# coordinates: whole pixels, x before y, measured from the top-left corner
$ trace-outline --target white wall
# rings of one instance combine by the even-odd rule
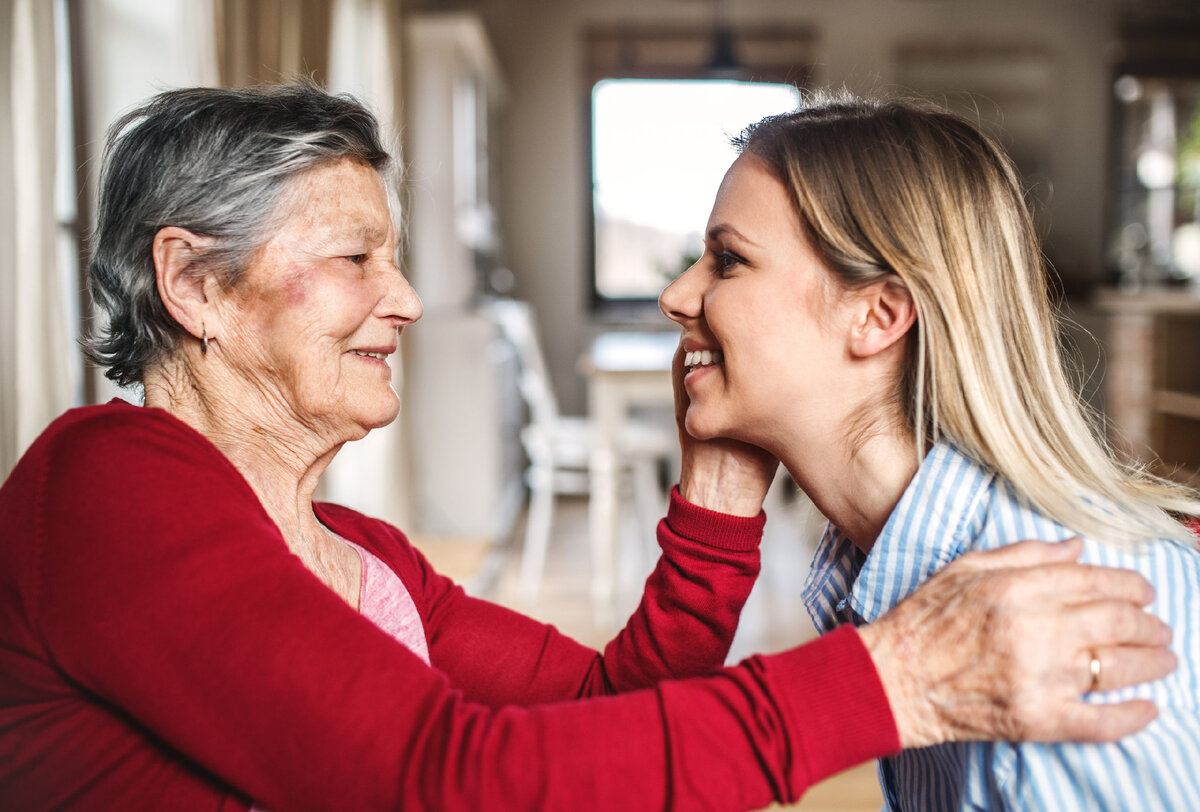
[[[588,25],[601,22],[705,21],[712,4],[696,0],[482,0],[474,4],[483,16],[510,89],[500,129],[500,214],[506,245],[505,258],[517,277],[516,294],[533,302],[543,327],[551,372],[566,412],[585,410],[585,386],[575,367],[598,323],[587,310],[588,166],[584,150],[587,94],[583,78],[582,34]],[[914,37],[1016,39],[1043,44],[1053,54],[1055,131],[1050,134],[1048,160],[1055,181],[1049,208],[1056,264],[1068,282],[1086,284],[1102,277],[1105,157],[1110,71],[1107,62],[1118,0],[958,0],[951,2],[900,0],[746,0],[725,4],[730,18],[743,23],[783,22],[812,24],[818,34],[818,83],[847,87],[858,92],[889,88],[897,72],[892,55],[895,44]]]

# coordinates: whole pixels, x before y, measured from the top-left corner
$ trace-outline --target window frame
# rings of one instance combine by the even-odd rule
[[[595,202],[594,125],[593,91],[598,83],[608,79],[683,80],[737,80],[792,85],[802,93],[813,86],[817,35],[808,25],[759,25],[747,26],[680,25],[643,27],[617,26],[592,28],[583,35],[586,65],[580,103],[583,126],[583,161],[582,208],[585,224],[586,312],[614,321],[642,321],[658,316],[657,297],[612,297],[601,295],[597,282],[597,238]],[[726,37],[742,67],[737,72],[709,67],[720,37]]]

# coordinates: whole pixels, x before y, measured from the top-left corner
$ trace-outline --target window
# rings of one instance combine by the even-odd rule
[[[1151,19],[1132,15],[1121,23],[1120,37],[1123,60],[1114,66],[1113,111],[1109,156],[1109,281],[1134,289],[1146,285],[1200,285],[1200,20],[1191,17]]]
[[[594,293],[601,302],[654,299],[668,282],[688,267],[702,252],[702,234],[719,182],[737,154],[729,140],[763,116],[791,111],[798,106],[799,94],[793,85],[732,81],[684,80],[606,79],[596,84],[592,93],[592,181]]]
[[[656,299],[661,289],[702,251],[701,235],[722,176],[737,154],[729,140],[763,116],[796,110],[802,89],[813,79],[817,36],[807,25],[730,25],[714,19],[714,25],[620,26],[592,28],[585,36],[587,109],[590,113],[590,147],[587,156],[592,183],[588,202],[592,240],[587,264],[592,308],[619,317],[639,317]]]

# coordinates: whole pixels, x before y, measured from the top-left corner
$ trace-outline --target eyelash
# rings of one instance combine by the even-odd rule
[[[368,255],[364,253],[360,254],[346,256],[348,260],[357,265],[361,265],[365,263],[368,259]]]
[[[736,255],[728,252],[718,252],[714,251],[713,253],[716,263],[714,272],[720,278],[725,278],[728,273],[736,266],[744,263],[743,259]]]

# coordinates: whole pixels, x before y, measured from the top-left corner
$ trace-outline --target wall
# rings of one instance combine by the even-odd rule
[[[705,0],[479,0],[465,4],[481,13],[511,91],[500,120],[500,214],[506,245],[503,257],[517,277],[515,294],[534,303],[545,334],[549,366],[566,412],[585,410],[585,383],[575,370],[578,358],[601,323],[587,309],[588,167],[585,151],[587,89],[584,85],[580,37],[593,23],[708,20],[713,5]],[[895,80],[894,46],[903,40],[934,35],[949,41],[989,38],[1025,40],[1043,45],[1052,56],[1052,131],[1048,133],[1047,165],[1055,182],[1048,198],[1053,257],[1069,289],[1085,288],[1102,278],[1105,155],[1110,75],[1107,61],[1119,0],[852,0],[746,0],[726,4],[728,16],[736,23],[788,22],[813,24],[818,34],[817,82],[862,92],[888,88]]]

